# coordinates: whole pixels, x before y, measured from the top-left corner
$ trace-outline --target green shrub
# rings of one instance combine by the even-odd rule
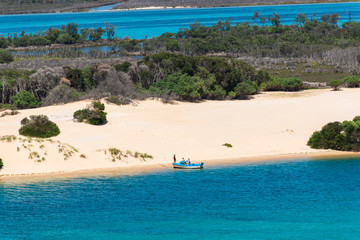
[[[33,37],[30,41],[30,44],[36,46],[41,46],[50,45],[51,43],[51,41],[44,37],[38,36]]]
[[[79,110],[78,110],[73,114],[73,118],[79,122],[86,122],[92,125],[100,125],[106,123],[106,115],[108,114],[102,111],[105,109],[105,105],[98,101],[94,101],[90,107],[85,109]]]
[[[225,143],[221,145],[229,148],[233,147],[232,146],[232,145],[228,143]]]
[[[13,54],[9,51],[1,49],[0,50],[0,63],[9,63],[13,61],[14,61],[14,59]]]
[[[356,88],[360,87],[360,78],[357,76],[347,76],[349,77],[345,77],[343,80],[346,84],[347,87],[352,88]]]
[[[332,122],[327,124],[319,131],[314,132],[306,144],[309,146],[316,149],[329,149],[345,151],[360,151],[360,116],[354,117],[354,121],[345,121],[341,123],[339,122]]]
[[[283,89],[281,90],[286,91],[298,91],[302,89],[303,83],[302,81],[296,78],[292,77],[293,78],[286,78],[282,79],[281,84]]]
[[[131,63],[130,63],[126,61],[127,62],[121,63],[123,64],[118,64],[114,66],[117,71],[127,72],[129,68],[131,65]]]
[[[0,171],[3,167],[3,161],[0,157]]]
[[[245,99],[249,97],[247,96],[257,93],[258,89],[256,82],[253,82],[248,80],[243,82],[237,84],[237,85],[234,89],[235,97],[242,99]],[[232,96],[229,93],[230,97]]]
[[[329,87],[330,85],[333,89],[334,90],[339,90],[341,85],[343,84],[343,81],[341,80],[331,80],[329,83]]]
[[[0,37],[0,48],[6,48],[8,46],[8,42],[6,38],[4,37]]]
[[[30,119],[26,118],[22,119],[21,123],[22,127],[19,130],[19,134],[26,136],[32,137],[47,138],[54,136],[57,136],[60,132],[59,128],[58,127],[55,123],[49,120],[47,116],[43,115],[33,115],[29,117],[31,118]]]
[[[10,102],[17,108],[20,109],[35,108],[40,106],[41,104],[35,97],[35,96],[30,93],[26,91],[22,91],[18,93],[10,98]]]
[[[73,44],[77,41],[68,33],[64,33],[60,35],[56,40],[57,43],[69,44]]]
[[[303,83],[302,81],[296,78],[280,78],[274,77],[276,78],[273,78],[269,81],[264,82],[261,84],[261,88],[265,91],[298,91],[302,89]]]

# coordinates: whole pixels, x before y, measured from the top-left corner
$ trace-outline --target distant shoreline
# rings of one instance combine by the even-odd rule
[[[122,0],[107,0],[106,3],[90,3],[87,5],[81,5],[81,4],[68,7],[63,6],[59,7],[52,5],[51,8],[47,6],[45,7],[36,9],[20,10],[15,6],[8,9],[0,5],[1,10],[0,15],[27,14],[53,13],[70,12],[87,12],[90,8],[101,7],[116,4],[120,4],[111,10],[98,10],[101,11],[110,11],[114,10],[118,11],[135,10],[167,9],[190,8],[204,8],[227,7],[254,6],[280,5],[303,4],[314,4],[335,3],[360,2],[355,0],[329,0],[325,1],[319,0],[278,0],[274,1],[270,0],[260,0],[254,2],[250,0],[230,0],[223,3],[219,4],[217,0],[204,1],[199,4],[199,1],[188,0],[190,1],[182,0],[184,1],[146,0],[124,1]]]

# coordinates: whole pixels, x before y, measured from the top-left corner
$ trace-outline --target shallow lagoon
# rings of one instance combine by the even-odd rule
[[[280,20],[282,24],[289,24],[294,23],[295,16],[300,12],[305,14],[309,19],[315,11],[317,20],[321,15],[331,13],[338,13],[340,18],[338,22],[340,24],[347,20],[346,12],[350,11],[353,21],[360,21],[360,2],[348,2],[346,3],[308,4],[278,5],[258,6],[229,7],[217,8],[194,8],[172,9],[160,9],[113,11],[97,11],[77,13],[28,14],[20,15],[0,15],[0,34],[7,36],[8,33],[20,32],[24,29],[27,33],[32,32],[44,31],[51,26],[59,28],[61,24],[66,24],[70,22],[78,23],[79,28],[92,28],[104,27],[106,21],[115,26],[116,37],[121,37],[128,36],[131,38],[141,39],[146,37],[158,36],[165,32],[176,32],[181,28],[186,27],[196,19],[202,25],[209,26],[214,24],[219,20],[225,20],[230,16],[232,24],[248,21],[252,22],[251,17],[255,10],[259,12],[260,16],[266,18],[274,12],[280,15]]]
[[[359,223],[360,219],[360,159],[347,160],[305,160],[225,166],[207,166],[204,170],[186,171],[172,169],[140,175],[101,176],[23,183],[0,183],[0,223],[1,239],[68,239],[360,239]]]

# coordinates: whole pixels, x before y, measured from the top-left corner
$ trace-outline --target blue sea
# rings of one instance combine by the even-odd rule
[[[173,9],[138,10],[112,11],[95,11],[76,13],[27,14],[19,15],[0,15],[0,34],[7,37],[8,33],[19,33],[23,30],[28,33],[35,33],[39,31],[44,31],[50,27],[55,27],[59,28],[61,24],[66,24],[70,22],[76,22],[79,28],[92,28],[104,27],[106,21],[114,25],[116,36],[121,37],[127,36],[131,38],[142,39],[146,36],[149,37],[158,36],[165,32],[177,32],[181,28],[185,28],[196,19],[201,25],[210,26],[214,24],[219,20],[225,21],[229,17],[232,24],[248,21],[253,24],[251,17],[255,11],[258,11],[260,16],[266,18],[274,12],[280,15],[281,24],[293,24],[297,13],[304,13],[310,19],[315,11],[317,20],[322,14],[339,13],[339,25],[347,20],[348,16],[345,12],[349,11],[353,21],[360,21],[360,2],[349,2],[345,3],[302,4],[301,4],[285,5],[251,6],[212,8],[195,8]],[[265,24],[270,24],[267,20]]]
[[[343,239],[360,239],[360,159],[316,160],[298,160],[224,166],[205,166],[205,170],[174,170],[169,167],[167,171],[150,172],[139,175],[108,175],[78,178],[46,180],[30,182],[0,182],[0,239],[162,239],[314,239],[318,240]]]

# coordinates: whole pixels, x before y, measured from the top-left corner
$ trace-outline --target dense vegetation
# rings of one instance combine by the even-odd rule
[[[41,103],[35,98],[35,96],[30,93],[26,91],[20,91],[14,96],[10,97],[10,101],[14,106],[14,107],[19,109],[34,108],[39,107]]]
[[[360,151],[360,116],[358,116],[353,119],[353,121],[333,122],[327,124],[319,131],[314,132],[310,138],[307,144],[311,147],[317,149],[331,149],[343,151]]]
[[[150,90],[161,95],[168,94],[174,94],[184,100],[214,99],[235,98],[246,98],[250,95],[257,93],[259,89],[259,85],[263,82],[268,81],[271,77],[264,71],[257,72],[249,65],[243,62],[232,59],[216,57],[196,56],[189,56],[167,53],[161,53],[145,57],[143,70],[140,74],[140,79],[142,87]]]
[[[114,31],[114,25],[105,22],[105,27],[103,28],[100,27],[95,29],[93,28],[83,28],[79,30],[77,23],[69,23],[66,25],[61,25],[59,29],[51,27],[44,32],[31,33],[27,33],[22,30],[20,34],[16,33],[9,33],[7,37],[0,37],[0,48],[5,48],[10,46],[15,47],[38,46],[44,46],[57,43],[58,44],[73,44],[81,42],[90,41],[95,42],[101,39],[105,34],[108,41],[113,40],[115,32]],[[0,56],[2,55],[0,51]]]
[[[0,157],[0,171],[3,167],[3,161]]]
[[[32,137],[47,138],[54,136],[57,136],[60,132],[59,128],[58,127],[55,123],[49,120],[47,116],[43,115],[33,115],[29,117],[31,118],[30,119],[26,118],[22,119],[21,123],[22,127],[19,130],[19,134],[26,136]]]
[[[201,26],[199,22],[192,23],[189,28],[182,29],[176,33],[164,33],[160,37],[144,42],[143,47],[144,51],[178,51],[184,54],[190,55],[194,55],[223,52],[235,55],[247,55],[261,57],[293,57],[316,56],[334,47],[338,47],[343,48],[348,47],[359,46],[360,35],[358,33],[360,30],[360,22],[345,22],[340,29],[336,24],[339,15],[322,15],[321,20],[311,19],[298,20],[297,25],[281,25],[279,16],[275,14],[270,18],[271,26],[266,26],[263,19],[261,26],[256,24],[250,25],[248,21],[237,25],[231,25],[229,20],[221,21],[210,27]],[[133,42],[133,46],[131,50],[141,49],[140,42]],[[130,40],[126,46],[130,51],[129,46]],[[120,43],[120,47],[124,47]]]
[[[84,122],[88,123],[92,125],[101,125],[107,122],[106,117],[107,113],[104,112],[105,107],[102,103],[98,101],[94,101],[88,108],[80,110],[78,110],[73,114],[73,118],[79,122]]]

